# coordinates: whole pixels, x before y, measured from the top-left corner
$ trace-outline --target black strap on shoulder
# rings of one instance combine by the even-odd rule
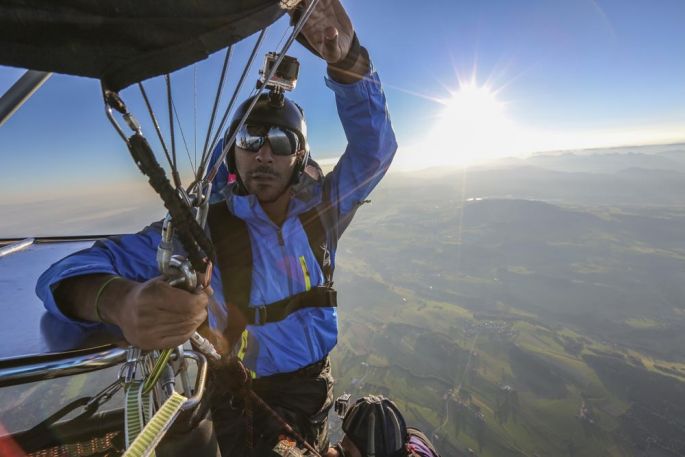
[[[311,248],[323,273],[326,282],[326,286],[333,287],[333,279],[334,269],[331,257],[331,251],[335,250],[339,238],[349,222],[349,220],[343,221],[342,225],[337,219],[336,207],[331,202],[330,195],[329,182],[324,182],[322,190],[322,200],[320,204],[305,212],[299,216],[300,221],[305,231]]]
[[[310,210],[298,216],[306,234],[312,251],[323,273],[327,285],[332,287],[333,281],[333,268],[330,255],[330,241],[322,220],[322,213],[316,206]]]
[[[221,275],[223,290],[230,317],[224,334],[232,348],[242,334],[246,324],[249,311],[248,307],[251,288],[252,264],[252,253],[249,234],[246,223],[229,212],[225,200],[217,203],[210,205],[207,222],[215,249],[216,255],[215,263],[218,267]]]
[[[222,275],[223,287],[234,304],[246,311],[249,301],[253,258],[249,235],[247,226],[244,221],[230,213],[226,204],[223,200],[222,202],[210,205],[207,222],[216,252],[222,254],[217,256],[216,262]]]

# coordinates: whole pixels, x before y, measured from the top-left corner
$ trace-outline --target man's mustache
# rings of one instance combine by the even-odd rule
[[[274,177],[278,177],[280,175],[270,167],[265,165],[262,165],[253,170],[250,174],[251,177],[255,175],[269,175]]]

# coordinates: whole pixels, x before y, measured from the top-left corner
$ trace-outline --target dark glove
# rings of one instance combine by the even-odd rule
[[[239,396],[245,393],[251,386],[251,377],[249,371],[244,365],[241,360],[236,357],[231,357],[229,360],[223,359],[216,362],[210,362],[211,383],[214,393],[223,395],[228,394],[232,396]]]

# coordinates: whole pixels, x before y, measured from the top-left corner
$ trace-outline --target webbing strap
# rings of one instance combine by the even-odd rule
[[[317,206],[298,216],[307,236],[312,251],[323,273],[327,284],[332,286],[333,280],[333,270],[330,256],[331,244],[333,242],[329,236],[324,225],[323,219],[329,211],[330,206],[321,211]]]
[[[210,205],[207,222],[217,257],[215,262],[221,274],[223,291],[229,316],[224,336],[232,349],[237,344],[247,324],[246,320],[251,286],[252,262],[252,254],[247,225],[241,220],[230,213],[224,201]]]
[[[268,323],[280,321],[292,313],[301,309],[309,307],[314,308],[329,307],[333,308],[337,307],[337,293],[335,289],[324,286],[315,287],[296,295],[262,307],[254,308],[250,308],[247,315],[250,323],[261,325]]]
[[[128,449],[131,444],[140,433],[146,423],[146,419],[152,415],[152,410],[151,395],[144,393],[144,380],[134,380],[126,385],[124,390],[125,398],[125,444]]]
[[[174,391],[139,433],[138,433],[133,442],[129,445],[122,457],[139,457],[154,456],[154,450],[166,433],[180,412],[183,405],[186,402],[187,398]]]

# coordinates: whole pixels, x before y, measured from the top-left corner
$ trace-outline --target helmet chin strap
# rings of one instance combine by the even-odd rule
[[[297,184],[301,176],[304,172],[306,166],[307,156],[306,154],[299,158],[298,159],[293,169],[291,177],[289,181],[289,187]]]
[[[238,173],[236,169],[235,177],[236,175],[237,190],[236,194],[241,195],[247,195],[250,193],[249,192],[241,177],[239,171]]]

